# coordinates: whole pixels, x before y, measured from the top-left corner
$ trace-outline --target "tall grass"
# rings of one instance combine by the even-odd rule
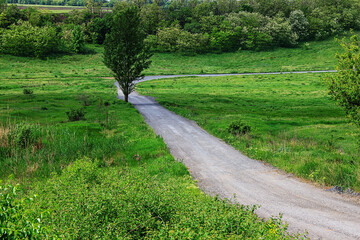
[[[42,239],[46,238],[63,239],[150,239],[165,238],[198,239],[221,238],[244,238],[289,239],[299,237],[287,234],[285,225],[278,216],[267,220],[261,219],[254,214],[254,208],[237,205],[205,195],[197,187],[183,164],[174,160],[162,139],[156,135],[145,122],[141,115],[131,105],[115,99],[116,92],[112,79],[91,78],[43,79],[9,79],[2,82],[0,100],[0,239],[23,238]],[[82,111],[86,114],[80,118],[71,117],[67,114],[72,108],[75,115]],[[32,90],[33,94],[24,94],[23,88]]]

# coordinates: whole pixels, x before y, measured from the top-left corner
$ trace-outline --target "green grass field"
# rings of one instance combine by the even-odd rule
[[[336,64],[335,53],[342,50],[339,45],[333,39],[321,42],[311,42],[308,50],[304,48],[297,48],[291,49],[279,48],[272,51],[262,52],[243,51],[235,53],[209,54],[190,56],[186,56],[178,54],[162,53],[155,53],[152,59],[152,63],[149,69],[144,72],[147,75],[188,74],[213,73],[231,73],[254,72],[288,71],[311,70],[325,70],[334,69]],[[22,79],[45,78],[62,78],[86,76],[87,77],[111,77],[111,72],[104,66],[102,58],[103,47],[92,45],[88,45],[88,48],[92,54],[76,55],[51,56],[46,60],[17,57],[7,55],[0,58],[0,73],[1,79]]]
[[[3,55],[0,60],[0,186],[19,183],[22,189],[17,196],[13,195],[13,188],[1,188],[0,204],[10,200],[15,203],[7,206],[6,211],[12,214],[12,232],[21,233],[25,228],[43,237],[46,232],[50,237],[70,239],[79,238],[206,238],[256,238],[273,239],[296,238],[287,235],[285,226],[276,218],[265,221],[253,214],[254,209],[244,207],[204,195],[196,186],[185,167],[173,159],[162,139],[156,136],[133,107],[115,98],[116,92],[110,72],[102,62],[103,47],[88,44],[89,54],[51,56],[47,59],[26,58]],[[357,130],[346,122],[343,111],[326,97],[324,88],[319,79],[321,75],[281,75],[214,78],[191,78],[146,82],[137,87],[141,93],[156,96],[160,103],[188,118],[195,120],[208,131],[230,143],[251,157],[268,161],[274,165],[308,179],[324,184],[347,186],[359,191],[359,171],[358,150],[356,146]],[[157,53],[152,57],[153,63],[145,75],[214,73],[255,72],[334,69],[336,61],[333,55],[340,50],[337,43],[329,40],[322,42],[312,42],[308,48],[281,49],[265,52],[242,51],[237,53],[213,54],[186,56],[175,54]],[[251,133],[242,136],[228,134],[227,127],[236,120],[242,120],[251,127]],[[32,202],[24,199],[35,195],[39,195]],[[35,223],[39,217],[41,227],[40,231]],[[77,115],[81,120],[71,121]],[[23,207],[10,209],[18,204]]]
[[[321,42],[311,42],[308,49],[303,46],[302,47],[290,49],[286,48],[279,48],[269,51],[261,52],[243,51],[232,53],[212,54],[196,55],[192,57],[178,54],[155,54],[153,58],[153,64],[146,72],[147,75],[187,74],[232,73],[267,72],[281,72],[307,70],[328,70],[335,69],[336,61],[334,57],[335,53],[341,50],[338,44],[332,39]]]
[[[0,225],[0,229],[24,239],[31,234],[39,239],[47,237],[57,239],[88,239],[92,238],[111,239],[161,239],[180,238],[184,239],[239,238],[291,239],[298,237],[287,235],[285,224],[277,217],[266,220],[261,219],[254,214],[255,208],[242,206],[205,195],[198,188],[184,165],[174,160],[161,138],[157,137],[134,107],[116,99],[116,90],[113,79],[95,78],[97,69],[103,69],[103,65],[93,60],[99,55],[82,55],[80,56],[65,56],[47,61],[5,56],[1,58],[0,106],[0,214],[7,217],[4,224]],[[67,113],[82,108],[85,115],[80,121],[71,121]],[[9,187],[8,184],[20,184],[20,187]],[[3,78],[5,72],[11,78]],[[77,57],[83,61],[72,61]],[[64,66],[73,66],[69,70]],[[16,195],[15,188],[20,188]],[[10,235],[3,238],[10,239]]]
[[[225,140],[248,156],[256,159],[265,161],[279,168],[303,178],[327,185],[339,185],[360,191],[360,167],[358,141],[359,132],[356,127],[348,123],[344,113],[327,95],[327,91],[321,80],[322,74],[290,74],[288,75],[274,75],[240,76],[204,78],[185,78],[161,80],[155,80],[138,84],[137,89],[141,94],[154,96],[160,104],[185,117],[194,120],[202,127],[214,135]],[[243,135],[232,135],[228,130],[230,124],[237,121],[242,121],[251,128],[251,133]]]

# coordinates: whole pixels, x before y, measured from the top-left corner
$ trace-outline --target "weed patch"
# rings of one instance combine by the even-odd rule
[[[83,108],[76,108],[78,109],[71,108],[69,112],[66,112],[66,114],[68,117],[69,121],[75,121],[86,120],[85,115],[85,109]]]
[[[234,121],[236,122],[232,122],[227,129],[227,132],[234,135],[244,135],[250,133],[251,129],[252,128],[241,121]]]

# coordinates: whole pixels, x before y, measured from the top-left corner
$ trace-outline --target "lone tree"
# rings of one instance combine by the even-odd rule
[[[335,99],[339,104],[345,108],[347,114],[352,121],[358,126],[360,126],[360,35],[353,35],[350,39],[350,41],[342,40],[341,44],[345,52],[341,54],[337,54],[338,62],[337,69],[337,73],[327,76],[325,79],[328,85],[329,93],[333,99]]]
[[[127,6],[122,9],[116,11],[113,18],[112,28],[109,34],[107,34],[104,44],[104,64],[113,71],[114,76],[120,87],[124,95],[126,103],[128,100],[128,96],[133,91],[135,86],[134,81],[143,77],[142,71],[147,68],[148,68],[151,62],[149,59],[152,55],[148,46],[145,45],[144,40],[146,36],[141,27],[140,9],[134,6]]]

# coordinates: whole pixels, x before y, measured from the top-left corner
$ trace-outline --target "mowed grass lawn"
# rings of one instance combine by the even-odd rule
[[[344,111],[329,98],[321,79],[325,74],[285,74],[278,75],[237,76],[223,77],[199,77],[156,80],[141,83],[137,87],[137,91],[145,95],[154,96],[158,102],[167,108],[187,118],[194,120],[202,127],[212,134],[223,139],[246,155],[255,159],[262,160],[286,171],[291,172],[300,177],[330,186],[335,185],[360,190],[360,167],[358,141],[359,133],[358,129],[347,121]],[[251,127],[251,132],[244,135],[232,135],[228,130],[230,124],[239,120]]]

